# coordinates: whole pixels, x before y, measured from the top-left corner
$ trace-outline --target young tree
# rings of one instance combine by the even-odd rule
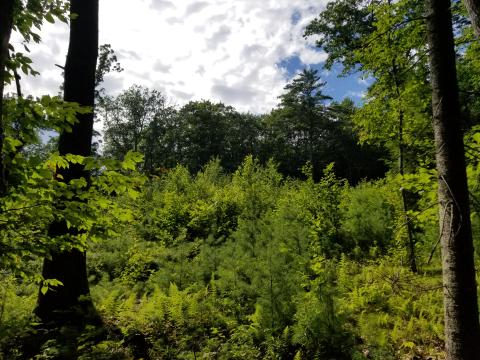
[[[436,160],[439,187],[438,194],[440,209],[440,227],[444,297],[445,333],[447,360],[477,360],[480,353],[480,332],[472,237],[470,218],[469,199],[461,125],[452,21],[451,4],[450,0],[427,0],[425,3],[426,9],[432,93],[433,127],[435,136]]]
[[[70,33],[70,42],[65,67],[64,100],[68,102],[74,102],[92,109],[89,113],[77,115],[77,121],[72,127],[71,131],[62,131],[59,140],[59,149],[60,155],[73,154],[84,156],[91,156],[91,150],[93,127],[93,111],[95,91],[95,74],[98,49],[98,0],[71,0],[70,7],[71,14],[76,14],[71,18]],[[89,296],[89,289],[86,270],[86,259],[85,252],[75,248],[68,250],[54,249],[44,261],[42,274],[45,279],[56,279],[62,282],[62,286],[56,287],[54,291],[40,292],[36,312],[44,323],[72,321],[72,316],[66,316],[65,312],[71,315],[79,311],[80,326],[86,318],[87,313],[93,309]],[[68,182],[74,179],[89,179],[89,173],[81,164],[72,164],[66,169],[57,169],[58,181]],[[68,238],[77,234],[78,230],[68,227],[65,219],[58,219],[50,225],[49,233],[52,238]]]

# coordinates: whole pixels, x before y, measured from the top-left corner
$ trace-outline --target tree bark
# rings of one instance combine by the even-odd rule
[[[426,0],[427,24],[432,93],[433,119],[439,187],[438,192],[440,208],[440,237],[441,241],[445,327],[445,341],[447,360],[471,360],[478,359],[480,352],[480,332],[477,301],[477,292],[475,274],[467,181],[457,84],[454,43],[452,24],[451,4],[449,0]]]
[[[14,0],[0,0],[0,196],[4,195],[6,191],[6,182],[4,158],[3,152],[4,136],[5,136],[4,123],[3,101],[6,69],[6,64],[8,57],[9,49],[8,49],[13,23]]]
[[[480,38],[480,1],[478,0],[464,0],[464,3],[467,9],[472,25],[472,27],[477,38]]]
[[[90,106],[93,110],[95,91],[95,75],[98,52],[98,0],[71,0],[71,13],[77,16],[71,20],[70,31],[70,39],[65,68],[64,100],[70,102],[76,102],[83,106]],[[39,295],[36,312],[43,322],[62,322],[65,318],[65,312],[79,315],[76,319],[82,322],[96,317],[89,295],[85,252],[78,250],[58,251],[52,253],[50,258],[45,259],[42,274],[44,278],[60,280],[63,284],[54,290]],[[92,149],[91,145],[93,130],[93,111],[87,114],[79,114],[71,132],[62,131],[59,141],[59,151],[60,155],[75,154],[90,157]],[[82,177],[89,180],[89,172],[85,170],[83,166],[70,164],[69,169],[62,169],[58,171],[62,176],[65,182]],[[51,236],[75,235],[75,231],[67,228],[65,221],[59,221],[51,224],[49,231]]]

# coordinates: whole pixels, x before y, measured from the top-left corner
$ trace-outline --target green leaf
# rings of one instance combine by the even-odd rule
[[[45,16],[45,20],[49,22],[50,23],[54,23],[55,21],[51,13],[46,13]]]
[[[129,151],[125,156],[125,157],[122,163],[122,168],[126,170],[136,170],[136,165],[141,162],[143,161],[143,154],[142,154],[138,152]]]

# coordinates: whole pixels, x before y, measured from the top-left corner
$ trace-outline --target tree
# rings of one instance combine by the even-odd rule
[[[77,121],[72,127],[71,131],[63,130],[60,135],[58,148],[60,155],[74,154],[86,157],[91,155],[93,124],[93,111],[95,92],[95,74],[98,50],[98,0],[71,0],[71,13],[76,15],[71,18],[69,47],[65,67],[64,100],[68,102],[75,102],[91,109],[88,113],[77,115]],[[80,327],[90,315],[96,316],[92,313],[93,306],[89,297],[89,289],[86,268],[86,256],[84,251],[76,248],[64,250],[60,248],[52,250],[50,256],[44,260],[42,275],[46,279],[58,279],[63,285],[56,287],[53,291],[39,292],[38,303],[35,312],[44,323],[63,323],[77,320]],[[57,179],[66,183],[76,179],[84,179],[88,182],[90,173],[80,164],[71,164],[65,169],[57,169]],[[50,226],[49,235],[53,238],[66,238],[75,236],[79,231],[74,228],[69,228],[65,218],[56,219]],[[80,317],[73,316],[76,312]]]
[[[425,130],[428,117],[428,103],[422,95],[426,94],[424,83],[426,65],[424,60],[425,48],[423,37],[424,27],[420,21],[422,9],[417,2],[409,0],[393,1],[375,1],[343,0],[329,4],[324,12],[307,27],[305,35],[321,34],[322,38],[316,43],[329,54],[327,67],[338,61],[343,65],[344,73],[360,70],[364,76],[374,79],[367,92],[365,104],[356,113],[353,118],[362,142],[382,144],[389,150],[393,161],[398,163],[398,172],[403,179],[409,167],[413,168],[424,155],[430,153],[430,134]],[[407,257],[412,271],[417,272],[414,232],[411,220],[407,218],[407,212],[413,207],[408,194],[402,187],[401,194],[405,221]]]
[[[334,162],[335,166],[335,174],[341,178],[345,178],[352,184],[356,184],[365,179],[377,179],[383,177],[387,171],[387,167],[385,163],[385,149],[377,144],[359,144],[359,137],[354,125],[353,120],[355,114],[358,110],[353,101],[346,97],[341,103],[333,102],[329,105],[330,116],[331,120],[329,124],[329,136],[327,140],[328,145],[325,150],[325,159],[329,162]]]
[[[470,218],[469,200],[460,114],[452,23],[451,4],[449,0],[427,0],[425,3],[427,15],[427,27],[432,93],[433,127],[435,136],[436,160],[438,175],[438,196],[440,207],[440,231],[442,255],[443,288],[445,324],[445,340],[447,360],[470,360],[477,359],[480,352],[480,331],[477,300],[477,289],[473,256],[473,245]]]
[[[25,111],[34,104],[31,98],[26,102],[22,97],[19,72],[29,75],[39,75],[31,66],[32,60],[24,54],[29,52],[27,45],[32,41],[38,43],[41,39],[37,31],[41,30],[44,21],[52,23],[57,19],[63,22],[67,22],[66,12],[67,8],[65,0],[5,0],[0,3],[0,139],[0,195],[4,196],[8,193],[9,176],[13,159],[26,144],[25,140],[20,137],[27,135],[22,133],[25,127],[31,129],[35,127],[35,123],[45,123],[44,119],[36,119],[30,122],[25,119]],[[17,99],[4,98],[4,88],[6,84],[10,84],[14,79],[17,92]],[[23,38],[22,44],[25,52],[18,50],[9,41],[13,29]],[[40,100],[36,100],[37,106],[45,107]],[[20,146],[12,146],[12,142],[22,142]],[[12,131],[17,137],[13,138]],[[8,102],[14,103],[9,106]],[[37,125],[36,129],[42,126]],[[30,130],[30,139],[32,134]]]
[[[330,4],[306,29],[305,36],[321,35],[321,39],[316,44],[328,53],[327,69],[335,63],[342,65],[344,73],[359,73],[365,78],[370,78],[371,82],[365,95],[365,105],[360,108],[354,121],[362,142],[381,143],[391,152],[392,162],[398,163],[398,172],[403,173],[416,166],[419,158],[424,159],[423,153],[431,153],[430,143],[425,139],[430,139],[431,134],[425,130],[428,118],[429,100],[427,86],[423,85],[427,73],[426,58],[426,49],[424,39],[425,31],[422,19],[423,8],[418,2],[410,0],[392,1],[375,1],[341,0]]]
[[[172,168],[176,166],[180,158],[179,149],[179,135],[181,125],[178,120],[177,111],[173,106],[169,106],[166,99],[163,95],[159,94],[157,104],[157,109],[155,114],[151,121],[148,125],[144,134],[144,138],[140,150],[145,156],[144,169],[147,173],[152,173],[163,168]]]
[[[62,0],[19,0],[11,1],[0,1],[1,62],[0,74],[0,211],[3,215],[0,240],[0,264],[17,272],[21,266],[18,259],[41,253],[44,249],[45,232],[41,229],[46,217],[49,218],[51,213],[44,198],[47,182],[27,159],[27,148],[39,140],[38,133],[40,129],[51,128],[59,129],[67,126],[73,109],[79,107],[74,104],[67,104],[55,97],[43,96],[41,98],[23,97],[21,91],[20,73],[31,75],[39,74],[32,68],[32,61],[27,55],[29,42],[39,42],[41,38],[38,34],[44,22],[67,21],[66,3]],[[9,41],[11,31],[16,31],[22,38],[22,49],[15,48]],[[15,212],[10,211],[11,208],[22,208],[41,203],[45,205],[35,207],[35,213]],[[16,94],[4,94],[5,86],[15,81]],[[30,178],[34,172],[37,180]]]
[[[145,156],[144,170],[151,173],[156,167],[177,165],[172,154],[176,147],[176,110],[167,104],[167,98],[158,91],[139,86],[132,86],[115,98],[103,97],[99,107],[103,111],[101,115],[104,121],[104,155],[122,160],[129,150],[142,152]]]
[[[209,101],[191,101],[182,107],[179,111],[179,120],[182,125],[182,132],[181,136],[182,140],[181,150],[183,158],[183,163],[193,172],[197,172],[214,157],[222,158],[225,149],[226,141],[226,134],[228,130],[227,124],[227,120],[235,111],[232,107],[219,103],[213,103]]]
[[[266,134],[264,141],[263,157],[272,157],[279,162],[281,171],[286,174],[296,176],[301,175],[301,167],[308,162],[312,164],[314,178],[318,180],[321,176],[322,168],[328,164],[322,154],[326,151],[330,120],[330,114],[324,102],[332,98],[323,93],[324,82],[320,81],[317,70],[311,69],[305,69],[284,87],[285,93],[279,97],[281,101],[277,109],[273,110],[265,120]]]
[[[363,40],[375,30],[374,23],[376,19],[369,0],[339,0],[328,3],[325,10],[307,26],[304,37],[306,37],[316,34],[322,34],[321,38],[317,40],[317,46],[325,50],[328,55],[325,65],[326,69],[331,69],[335,63],[341,62],[344,67],[344,74],[359,67],[362,71],[362,65],[356,58],[356,51],[364,47]]]
[[[98,62],[95,77],[95,82],[96,90],[95,95],[96,101],[101,102],[105,94],[105,88],[98,88],[104,81],[104,76],[113,71],[119,73],[123,71],[123,68],[121,67],[116,55],[110,44],[104,44],[99,47]]]
[[[312,166],[313,178],[318,181],[322,175],[322,169],[334,161],[336,173],[354,183],[364,178],[373,178],[384,175],[384,165],[379,161],[380,155],[373,146],[357,146],[358,138],[356,132],[352,129],[351,118],[356,109],[352,102],[348,100],[341,103],[325,103],[330,97],[323,94],[322,88],[325,84],[320,81],[317,70],[309,69],[302,72],[285,87],[286,92],[280,97],[281,101],[280,106],[263,119],[263,127],[261,157],[265,161],[272,157],[278,162],[280,171],[289,176],[301,176],[301,169],[308,161]]]
[[[4,195],[6,191],[6,183],[5,168],[3,152],[4,136],[5,132],[4,125],[3,101],[6,70],[6,63],[8,58],[10,37],[13,25],[14,5],[14,0],[2,0],[0,3],[0,195]]]
[[[325,101],[330,100],[331,97],[323,94],[322,89],[325,85],[325,82],[321,82],[318,74],[318,70],[310,69],[304,69],[301,73],[288,84],[285,87],[286,92],[280,96],[281,101],[280,108],[284,110],[284,115],[291,123],[294,132],[292,140],[297,150],[304,155],[303,162],[309,161],[312,164],[314,179],[319,180],[321,172],[318,153],[325,140],[329,116]]]
[[[477,38],[480,38],[480,2],[477,0],[464,0],[464,3],[467,9],[472,25],[472,27]]]
[[[230,111],[226,119],[228,130],[225,135],[225,149],[222,155],[221,154],[223,168],[230,172],[233,172],[242,164],[245,157],[249,155],[258,156],[260,151],[260,140],[263,128],[262,129],[261,120],[262,116],[248,113],[242,113],[235,111]]]

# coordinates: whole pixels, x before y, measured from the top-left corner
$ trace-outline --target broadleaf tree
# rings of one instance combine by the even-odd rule
[[[5,131],[4,126],[4,112],[3,105],[4,89],[6,73],[6,64],[9,54],[9,43],[13,25],[14,5],[14,0],[5,0],[0,3],[0,196],[5,194],[6,190],[6,185],[5,168],[3,152]]]
[[[77,114],[77,120],[70,131],[63,130],[60,135],[58,149],[61,156],[69,154],[85,157],[90,156],[92,150],[93,118],[93,111],[95,92],[95,77],[98,49],[98,0],[71,0],[70,7],[71,14],[76,14],[71,18],[70,29],[70,39],[65,68],[64,95],[64,100],[68,102],[75,102],[90,109],[89,113]],[[35,312],[44,323],[64,323],[70,316],[70,321],[77,321],[80,326],[89,318],[96,320],[95,312],[89,296],[85,251],[74,247],[65,249],[59,248],[51,251],[44,261],[42,274],[44,279],[54,279],[62,283],[52,290],[39,292],[38,303]],[[69,183],[83,179],[83,183],[88,185],[89,179],[89,172],[80,161],[72,161],[67,167],[61,168],[57,167],[56,177],[60,182]],[[68,238],[78,235],[79,230],[69,225],[66,218],[60,217],[52,222],[49,229],[49,235],[53,238]],[[69,206],[67,201],[63,206]],[[66,317],[65,312],[71,315]]]
[[[343,65],[343,74],[359,72],[363,78],[370,78],[372,82],[367,91],[364,104],[353,117],[361,142],[380,143],[389,150],[392,162],[397,162],[397,171],[401,177],[416,166],[419,159],[425,159],[428,164],[428,158],[421,153],[430,154],[431,146],[428,129],[428,103],[425,99],[426,92],[424,82],[426,71],[425,61],[424,28],[422,21],[422,9],[417,2],[411,0],[393,1],[372,1],[343,0],[335,2],[330,2],[322,13],[306,27],[305,36],[322,35],[316,44],[328,53],[326,67],[330,68],[336,63]],[[401,194],[404,210],[407,257],[412,271],[417,272],[414,226],[407,215],[414,205],[409,194],[402,188]]]
[[[443,290],[445,325],[445,344],[447,360],[470,360],[477,359],[480,352],[480,330],[478,310],[476,277],[474,264],[472,232],[470,216],[469,195],[467,181],[456,70],[456,58],[452,25],[451,2],[447,0],[427,0],[425,4],[432,92],[433,127],[435,136],[436,164],[438,175],[438,189],[440,233],[442,256]]]

